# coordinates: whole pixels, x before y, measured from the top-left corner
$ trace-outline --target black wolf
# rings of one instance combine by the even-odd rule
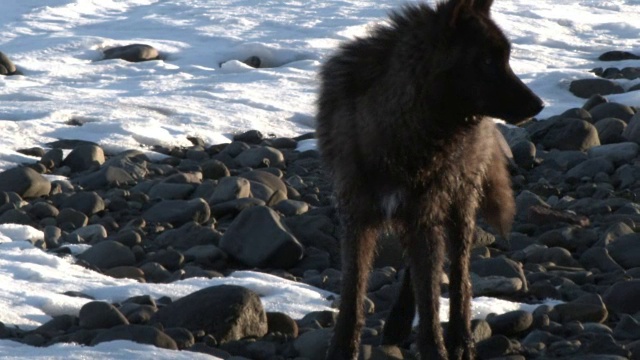
[[[407,251],[412,276],[407,276],[403,293],[414,293],[419,315],[418,346],[422,359],[470,359],[474,356],[470,328],[470,308],[469,255],[478,208],[490,224],[504,234],[509,231],[514,212],[514,202],[504,158],[496,141],[497,131],[491,116],[514,124],[536,114],[543,108],[542,102],[514,74],[509,65],[510,43],[490,17],[491,0],[449,0],[432,8],[426,5],[408,5],[390,15],[389,24],[376,27],[368,36],[345,43],[322,67],[317,119],[317,137],[324,162],[332,173],[345,234],[342,242],[343,278],[340,312],[327,356],[328,360],[357,359],[363,321],[363,299],[379,230],[388,227],[395,229]],[[446,247],[450,261],[450,320],[445,344],[438,316],[441,275]],[[398,334],[407,333],[409,315],[396,307],[388,323],[383,342],[399,341]]]

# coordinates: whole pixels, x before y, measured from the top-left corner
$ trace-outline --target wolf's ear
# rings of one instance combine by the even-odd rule
[[[455,28],[462,15],[469,12],[473,9],[474,0],[450,0],[445,3],[441,3],[439,9],[445,14],[449,27]]]
[[[488,16],[490,11],[490,7],[492,6],[493,2],[493,0],[474,0],[473,3],[473,9],[477,12]]]
[[[489,16],[490,8],[493,4],[493,0],[449,0],[449,1],[441,5],[443,12],[447,15],[448,19],[447,22],[450,27],[455,27],[459,20],[467,14],[471,14],[474,13]]]

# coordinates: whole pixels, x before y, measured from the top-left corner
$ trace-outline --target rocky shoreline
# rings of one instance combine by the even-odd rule
[[[329,181],[316,150],[295,151],[301,141],[313,139],[313,133],[296,138],[269,138],[255,130],[237,135],[232,143],[208,146],[199,138],[190,138],[193,147],[151,149],[166,156],[153,160],[137,149],[107,156],[99,145],[80,141],[60,141],[49,144],[50,150],[39,148],[21,149],[22,153],[41,158],[38,162],[0,173],[0,223],[27,224],[44,231],[45,239],[33,245],[64,257],[71,253],[66,244],[88,244],[92,247],[76,257],[78,264],[113,277],[152,283],[167,283],[191,277],[222,277],[236,270],[253,269],[339,293],[340,280],[339,230]],[[518,211],[510,239],[496,238],[481,220],[472,260],[473,296],[490,296],[536,304],[552,298],[563,302],[557,306],[540,305],[533,313],[517,311],[473,321],[479,359],[640,359],[640,228],[640,111],[595,94],[580,108],[570,109],[558,116],[517,127],[500,126],[511,161],[510,167]],[[228,285],[204,289],[178,300],[137,296],[115,304],[93,301],[83,307],[78,316],[62,315],[30,332],[0,323],[0,337],[39,347],[61,342],[73,342],[89,346],[116,339],[126,339],[166,348],[202,352],[222,358],[268,360],[293,359],[322,359],[336,314],[329,311],[312,313],[297,321],[282,313],[264,313],[258,294],[246,289]],[[391,234],[383,236],[368,290],[368,319],[363,333],[364,359],[414,359],[412,340],[398,347],[378,347],[383,322],[396,294],[402,272],[402,251]],[[41,174],[62,175],[69,179],[49,181]],[[66,293],[70,296],[87,296],[80,293]],[[62,149],[73,149],[66,157]],[[442,285],[446,296],[446,278]]]

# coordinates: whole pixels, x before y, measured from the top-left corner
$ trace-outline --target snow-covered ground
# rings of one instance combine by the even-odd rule
[[[197,135],[210,144],[228,142],[231,134],[254,129],[284,137],[312,131],[318,70],[324,58],[343,40],[365,33],[370,24],[384,20],[386,12],[398,4],[397,0],[264,0],[23,0],[4,3],[0,12],[0,50],[9,56],[25,76],[0,77],[0,170],[34,160],[14,150],[43,144],[58,139],[79,139],[97,142],[110,152],[153,145],[190,145],[186,136]],[[493,8],[494,17],[513,42],[512,67],[548,105],[539,117],[545,118],[584,103],[567,91],[571,80],[594,76],[586,71],[599,66],[640,66],[640,61],[602,63],[596,58],[607,50],[623,50],[640,53],[640,2],[633,0],[497,0]],[[144,284],[109,278],[74,265],[71,261],[46,254],[23,240],[42,238],[42,234],[31,228],[5,225],[0,228],[0,322],[29,329],[47,321],[51,315],[76,313],[86,300],[60,295],[73,289],[107,301],[118,301],[137,294],[166,295],[177,298],[222,280],[191,279],[166,285]],[[4,359],[42,358],[51,359],[143,359],[213,358],[208,356],[162,350],[128,342],[110,342],[89,349],[67,344],[37,349],[9,341],[0,341],[0,357]],[[327,292],[262,274],[241,271],[224,280],[259,291],[268,310],[285,312],[297,318],[312,310],[328,309]],[[103,48],[142,42],[160,49],[163,60],[140,63],[100,59]],[[478,299],[473,312],[478,316],[515,309],[521,306],[492,299]],[[608,97],[616,101],[640,107],[640,91]],[[270,68],[253,69],[240,62],[255,54]],[[620,81],[627,88],[640,81]],[[84,126],[67,125],[72,120]]]

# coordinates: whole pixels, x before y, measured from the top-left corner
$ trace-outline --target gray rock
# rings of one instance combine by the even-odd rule
[[[285,183],[277,176],[273,174],[266,171],[260,170],[255,170],[240,174],[239,176],[254,182],[257,182],[265,185],[270,188],[273,192],[280,191],[286,195],[287,193],[287,187]]]
[[[302,246],[281,221],[279,216],[272,209],[262,206],[257,206],[242,211],[229,227],[220,241],[220,248],[230,255],[247,265],[257,267],[273,267],[283,269],[290,268],[302,258],[303,250]]]
[[[516,203],[516,218],[522,220],[528,219],[529,208],[533,206],[537,206],[550,207],[542,198],[535,194],[527,190],[523,190],[515,199]]]
[[[589,110],[594,122],[598,122],[602,119],[609,118],[615,118],[620,119],[628,123],[634,114],[634,110],[629,106],[623,104],[612,102],[607,102],[596,106]]]
[[[34,226],[35,225],[31,218],[23,211],[19,209],[11,209],[6,211],[0,215],[0,224],[17,224]]]
[[[119,340],[126,340],[138,343],[152,345],[159,348],[174,350],[178,349],[176,342],[166,334],[153,326],[143,325],[119,325],[99,333],[93,340],[89,346],[94,346],[100,343],[105,342]]]
[[[579,321],[583,323],[602,323],[608,318],[608,312],[606,307],[600,296],[596,294],[590,294],[568,302],[556,305],[550,315],[551,319],[562,323],[566,323],[574,321]]]
[[[619,85],[612,81],[599,78],[591,78],[587,79],[580,79],[572,81],[570,85],[569,91],[578,97],[586,99],[594,95],[606,95],[623,93],[624,89]]]
[[[499,315],[487,317],[486,321],[488,322],[494,335],[499,335],[512,336],[520,334],[528,330],[533,323],[533,317],[531,313],[521,310],[515,310],[517,311],[512,311]]]
[[[636,158],[639,152],[640,148],[638,144],[631,142],[620,142],[622,143],[603,145],[591,148],[587,152],[590,158],[604,157],[616,164],[620,164],[629,162]]]
[[[612,144],[621,142],[626,140],[622,135],[625,130],[627,126],[627,123],[620,119],[614,118],[604,118],[595,123],[596,130],[598,131],[599,138],[601,144]]]
[[[67,155],[62,164],[68,166],[72,172],[78,172],[96,168],[103,164],[105,160],[103,149],[98,146],[89,144],[84,144],[76,147]]]
[[[16,67],[13,62],[9,59],[7,55],[2,52],[0,52],[0,70],[0,75],[15,75],[19,73]]]
[[[160,58],[159,53],[156,49],[149,45],[143,44],[129,44],[131,45],[120,46],[107,49],[103,51],[104,55],[104,59],[120,59],[131,62],[137,62],[153,60],[157,60]]]
[[[626,340],[640,340],[640,322],[633,317],[627,314],[622,314],[620,321],[616,325],[614,329],[614,335],[617,339]]]
[[[267,332],[268,328],[266,315],[259,297],[255,292],[238,286],[228,285],[222,285],[202,289],[175,301],[159,310],[152,318],[152,322],[159,322],[165,327],[181,327],[194,331],[203,331],[214,336],[219,343],[223,343],[248,337],[263,337]]]
[[[116,308],[111,304],[101,301],[91,301],[82,306],[79,313],[79,326],[86,329],[105,329],[120,325],[127,325],[129,323],[125,316]]]
[[[216,187],[213,194],[208,200],[210,204],[214,205],[236,199],[245,198],[250,197],[251,191],[250,182],[244,178],[232,176],[222,178]]]
[[[609,255],[609,253],[606,248],[598,247],[592,247],[583,252],[579,260],[586,270],[587,269],[596,268],[604,272],[621,272],[625,270]]]
[[[4,171],[0,173],[0,191],[9,192],[15,192],[21,197],[26,199],[39,197],[48,195],[51,190],[51,183],[43,176],[34,170],[28,167],[17,167]]]
[[[640,234],[633,233],[635,234],[622,235],[607,245],[607,249],[612,258],[619,264],[626,269],[637,267],[640,267]]]
[[[523,290],[523,282],[518,278],[512,277],[492,276],[481,277],[471,273],[471,279],[473,295],[474,297],[485,296],[493,296],[497,297],[504,296],[515,296]]]
[[[78,258],[101,269],[107,269],[119,266],[127,266],[135,264],[135,257],[132,251],[125,246],[117,242],[109,240],[105,240],[94,245],[84,252],[78,255]]]
[[[530,169],[534,166],[536,157],[536,146],[531,142],[526,140],[518,143],[512,147],[512,151],[515,163],[519,166],[525,169]]]
[[[515,261],[502,256],[494,258],[479,259],[472,262],[470,271],[482,277],[491,276],[501,276],[509,278],[517,278],[521,280],[521,287],[526,293],[527,289],[527,283],[521,263]]]
[[[628,125],[622,133],[622,137],[632,142],[640,144],[640,112],[638,112],[630,119]]]
[[[179,226],[192,221],[199,223],[203,223],[209,220],[211,214],[209,206],[204,200],[198,198],[190,200],[164,200],[154,205],[149,209],[144,212],[142,216],[145,221],[153,223],[170,223]]]
[[[248,149],[239,154],[235,159],[241,167],[247,167],[256,168],[267,167],[285,168],[285,161],[284,156],[280,150],[266,146],[264,147],[257,147]]]
[[[611,160],[604,157],[595,157],[587,160],[575,166],[569,170],[566,174],[567,178],[581,179],[584,177],[593,178],[597,174],[601,172],[608,174],[613,174],[615,167]]]
[[[604,53],[599,56],[598,60],[603,61],[614,61],[629,60],[640,59],[640,56],[634,54],[626,51],[612,50],[614,51],[608,51]]]
[[[60,205],[60,209],[65,209],[70,208],[83,213],[88,216],[90,216],[104,210],[105,206],[104,200],[95,192],[86,192],[82,191],[74,194],[65,199]]]
[[[162,248],[171,247],[177,250],[186,250],[199,245],[217,245],[222,235],[210,226],[202,226],[195,222],[187,222],[179,228],[165,231],[155,239],[155,243]]]
[[[476,349],[477,357],[481,359],[492,359],[509,354],[512,350],[512,344],[507,336],[501,335],[496,335],[487,339],[476,344]]]
[[[107,231],[103,225],[99,224],[92,224],[87,226],[81,227],[75,230],[72,234],[78,235],[82,238],[87,242],[91,242],[98,241],[105,239],[108,235]]]
[[[543,135],[540,142],[546,149],[571,150],[575,150],[584,151],[594,146],[600,145],[597,129],[590,123],[584,120],[567,118],[561,118],[552,122],[543,134],[533,134],[532,139]]]
[[[286,216],[291,216],[300,215],[305,213],[309,210],[309,206],[306,202],[286,199],[279,202],[273,206],[273,209],[281,213]]]
[[[616,283],[607,289],[603,295],[603,299],[610,313],[625,314],[636,314],[640,309],[640,304],[637,300],[640,296],[640,280],[631,280],[627,281],[621,281]]]
[[[226,264],[227,256],[221,249],[214,245],[201,245],[197,246],[194,246],[184,252],[184,256],[188,259],[192,259],[192,261],[199,265],[203,266],[207,268],[211,268],[220,269]]]
[[[88,217],[83,213],[76,210],[70,208],[66,208],[61,210],[58,215],[56,219],[58,226],[63,227],[66,229],[70,228],[74,230],[83,227],[87,225],[88,221]]]
[[[162,182],[157,184],[152,187],[148,194],[151,199],[175,200],[186,199],[194,191],[195,187],[191,184],[186,184],[170,183]]]
[[[231,175],[226,165],[222,162],[218,160],[213,159],[204,162],[200,165],[202,169],[203,177],[205,179],[210,179],[217,180]]]
[[[330,339],[332,335],[331,329],[319,329],[305,332],[296,339],[293,344],[294,347],[302,357],[312,360],[324,360],[327,352]]]
[[[579,267],[580,264],[574,259],[569,251],[563,248],[557,247],[547,248],[543,247],[533,249],[526,253],[525,258],[526,263],[531,263],[540,264],[550,262],[555,263],[556,265],[572,267]]]
[[[100,189],[106,187],[129,185],[135,183],[134,178],[124,169],[112,166],[102,166],[99,171],[77,177],[72,179],[72,182],[81,186],[86,190]]]

